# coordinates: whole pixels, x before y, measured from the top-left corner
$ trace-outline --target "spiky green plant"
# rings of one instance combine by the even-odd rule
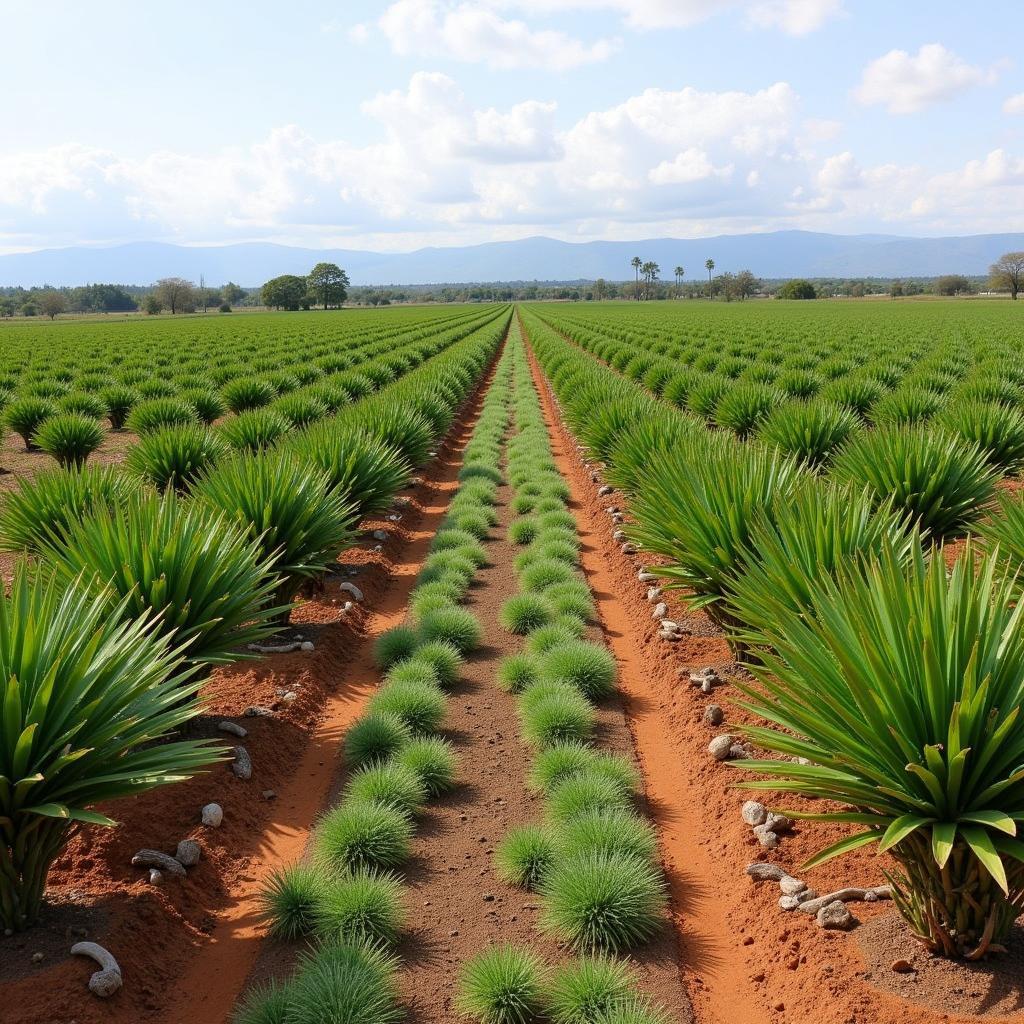
[[[46,398],[28,395],[11,402],[4,410],[4,421],[7,426],[21,437],[26,451],[34,450],[34,436],[46,420],[56,414],[58,409],[55,403]]]
[[[130,451],[126,462],[128,469],[161,491],[172,489],[183,493],[197,477],[227,456],[230,447],[216,434],[198,423],[166,427],[144,434]]]
[[[412,740],[412,732],[402,719],[393,714],[379,712],[364,715],[350,727],[345,738],[345,754],[348,760],[358,766],[386,760],[404,748]]]
[[[581,952],[609,951],[618,952],[635,947],[650,938],[662,924],[665,904],[665,884],[659,870],[648,861],[624,853],[595,851],[557,860],[540,886],[544,904],[540,924],[543,929],[557,935]]]
[[[740,438],[747,437],[769,413],[785,401],[785,395],[773,385],[750,383],[735,385],[723,393],[715,408],[714,421],[720,427],[731,430]]]
[[[318,900],[313,910],[313,928],[322,939],[391,944],[397,941],[405,915],[402,899],[402,884],[394,874],[369,871],[358,871],[331,881]]]
[[[504,658],[498,667],[497,680],[502,688],[511,693],[520,693],[537,680],[539,665],[538,659],[526,653],[517,653]]]
[[[150,492],[134,492],[118,506],[95,508],[92,513],[69,527],[63,543],[56,539],[43,543],[41,559],[57,578],[69,585],[81,576],[97,594],[106,594],[110,608],[132,617],[150,614],[159,616],[155,629],[168,637],[192,662],[206,666],[229,663],[243,657],[245,644],[263,639],[275,631],[271,619],[281,611],[270,603],[277,584],[273,562],[265,558],[260,547],[224,515],[211,515],[209,510],[179,501],[172,492],[161,497]]]
[[[170,426],[187,424],[197,422],[196,410],[188,403],[176,397],[157,397],[138,402],[133,407],[127,417],[125,424],[130,431],[141,435]]]
[[[281,415],[295,428],[304,428],[326,417],[329,411],[327,405],[314,395],[306,393],[291,393],[274,401],[272,408]]]
[[[217,392],[200,387],[182,391],[179,396],[193,407],[200,421],[208,427],[228,412],[226,404]]]
[[[126,419],[131,410],[140,399],[138,393],[132,388],[122,385],[114,385],[101,392],[101,396],[106,408],[106,414],[113,430],[120,430],[124,427]]]
[[[260,894],[260,903],[263,914],[269,922],[269,935],[287,941],[292,941],[311,934],[314,926],[314,915],[332,881],[319,865],[297,863],[273,871]]]
[[[582,958],[561,968],[555,975],[549,989],[550,1014],[553,1024],[591,1024],[602,1014],[614,1009],[629,997],[635,984],[633,974],[625,963],[606,954]]]
[[[270,381],[255,377],[240,377],[225,384],[221,391],[221,396],[228,407],[233,412],[238,413],[267,406],[277,397],[277,390]]]
[[[129,617],[126,601],[112,606],[108,595],[93,596],[80,587],[49,576],[30,577],[24,567],[18,567],[7,595],[0,595],[0,678],[4,679],[0,716],[0,780],[0,929],[19,931],[36,922],[50,868],[77,828],[115,823],[93,807],[190,777],[218,759],[221,750],[204,741],[159,742],[189,721],[197,713],[196,701],[181,699],[195,694],[199,685],[180,674],[181,661],[147,615]]]
[[[58,400],[58,407],[62,412],[75,413],[96,420],[101,420],[107,416],[107,406],[101,398],[87,392],[71,392]]]
[[[291,1000],[290,988],[288,984],[281,984],[273,981],[254,986],[245,995],[233,1013],[231,1019],[231,1024],[286,1024],[287,1016]]]
[[[405,723],[415,734],[425,734],[437,732],[442,724],[446,710],[445,696],[436,684],[410,680],[391,682],[376,693],[370,700],[368,708],[371,713],[377,712],[394,715]]]
[[[566,684],[555,685],[536,683],[525,691],[521,700],[526,701],[522,710],[522,729],[524,738],[532,745],[543,748],[559,742],[570,740],[584,740],[590,737],[594,728],[594,713],[591,706],[576,689]]]
[[[389,805],[364,800],[353,800],[331,810],[320,822],[315,833],[315,852],[325,865],[340,871],[383,869],[397,867],[408,858],[413,830],[412,822],[407,814]]]
[[[896,510],[906,512],[937,541],[960,532],[983,512],[993,493],[996,473],[978,447],[936,430],[918,427],[881,427],[854,436],[837,455],[833,467],[835,478],[860,486],[868,486],[880,503],[890,501]]]
[[[552,786],[547,796],[547,811],[552,820],[561,823],[567,823],[579,816],[594,811],[628,811],[632,805],[631,794],[623,790],[617,780],[599,771],[592,773],[585,769],[560,781]]]
[[[442,640],[434,640],[419,644],[415,651],[414,658],[428,663],[435,671],[442,688],[451,688],[457,681],[464,661],[463,656],[454,645]]]
[[[47,470],[22,481],[19,488],[5,495],[0,506],[0,546],[4,550],[38,553],[46,541],[62,543],[71,527],[96,509],[122,506],[131,494],[139,489],[138,481],[110,466],[87,466],[79,468]]]
[[[235,457],[216,466],[193,485],[192,492],[197,504],[221,511],[244,527],[268,558],[273,556],[278,582],[274,604],[288,608],[304,581],[321,575],[335,561],[342,550],[355,542],[353,506],[333,489],[324,475],[304,464],[289,453],[265,452],[246,457]],[[287,610],[281,618],[287,621]]]
[[[760,748],[803,760],[745,760],[743,768],[768,778],[745,784],[753,788],[800,794],[846,805],[848,810],[799,814],[803,818],[845,823],[859,828],[810,859],[808,867],[872,843],[891,854],[894,901],[917,938],[936,954],[977,959],[1003,941],[1024,904],[1024,846],[1017,837],[1024,792],[1024,734],[1018,724],[1024,692],[1024,605],[1014,603],[1014,580],[1001,572],[996,554],[979,563],[969,545],[948,576],[941,556],[928,563],[919,551],[908,568],[891,555],[814,583],[807,616],[783,610],[769,634],[771,648],[755,671],[762,687],[741,684],[744,708],[770,725],[745,730]]]
[[[296,435],[291,443],[294,450],[327,475],[333,486],[356,505],[355,513],[358,519],[383,513],[398,492],[408,485],[411,475],[411,466],[398,449],[365,430],[358,428],[342,429],[330,422]]]
[[[46,419],[34,435],[33,445],[55,459],[63,468],[82,467],[90,455],[102,444],[104,436],[103,429],[95,419],[78,413],[58,413]]]
[[[372,802],[395,808],[407,814],[412,814],[421,808],[427,797],[426,787],[420,777],[410,769],[394,760],[375,762],[361,767],[352,773],[346,791],[346,798],[352,801]]]
[[[542,594],[523,593],[514,595],[504,602],[499,613],[499,620],[502,627],[512,634],[525,635],[552,621],[555,613],[550,604]]]
[[[605,647],[579,640],[554,646],[540,658],[538,679],[542,680],[567,682],[577,689],[590,700],[599,700],[615,692],[617,669],[615,659]]]
[[[450,644],[462,655],[469,654],[481,644],[483,633],[481,624],[471,612],[464,608],[453,607],[434,610],[423,616],[419,624],[419,633],[422,639],[428,642],[438,641]]]
[[[758,438],[769,447],[776,448],[786,455],[795,455],[801,463],[814,467],[826,464],[834,453],[860,425],[860,420],[849,408],[826,402],[801,403],[797,402],[783,405],[775,409],[762,420],[757,431]]]
[[[636,791],[639,781],[635,767],[625,758],[597,750],[583,743],[568,741],[556,744],[540,752],[535,759],[529,778],[530,788],[549,795],[562,781],[581,774],[602,775],[614,781],[626,796]]]
[[[417,775],[425,787],[428,795],[433,797],[449,790],[455,785],[457,765],[457,758],[450,744],[440,737],[430,736],[422,736],[411,740],[393,756],[394,760]]]
[[[527,825],[512,830],[504,837],[497,850],[495,862],[499,876],[508,883],[530,889],[536,888],[554,861],[556,854],[555,841],[550,831],[543,826]]]
[[[416,649],[418,642],[417,632],[409,626],[400,625],[391,628],[382,633],[374,643],[374,659],[378,667],[384,670],[388,669],[393,665],[411,656]]]
[[[506,945],[492,947],[476,955],[464,966],[460,982],[459,1006],[462,1012],[475,1018],[482,1024],[531,1024],[543,1010],[543,968],[537,957],[528,948]]]
[[[693,443],[682,447],[674,455],[649,468],[647,477],[638,489],[631,508],[637,523],[631,533],[650,551],[665,556],[670,562],[654,570],[673,586],[689,590],[691,606],[704,608],[712,619],[726,625],[730,619],[723,599],[744,561],[754,520],[794,491],[802,475],[794,458],[785,459],[769,451],[747,447],[709,448]]]
[[[626,853],[642,859],[653,860],[657,849],[657,838],[654,829],[648,822],[629,810],[611,807],[607,808],[588,808],[580,811],[569,819],[561,822],[557,835],[558,853],[563,856],[571,856],[589,851],[612,851]]]
[[[285,418],[270,408],[246,410],[217,426],[218,434],[236,451],[252,453],[261,451],[271,447],[290,430],[290,425]]]
[[[961,400],[947,405],[936,418],[938,423],[951,434],[959,437],[968,443],[976,444],[983,452],[988,463],[1002,472],[1017,472],[1024,463],[1024,414],[1018,409],[996,402],[989,402]]]

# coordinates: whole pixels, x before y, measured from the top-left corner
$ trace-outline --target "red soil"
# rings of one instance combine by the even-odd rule
[[[343,554],[343,564],[359,569],[353,580],[363,592],[364,604],[341,610],[351,595],[338,589],[343,576],[336,577],[293,614],[296,629],[316,644],[315,652],[277,655],[214,672],[203,689],[208,708],[193,734],[243,744],[252,757],[254,778],[243,783],[224,764],[187,783],[165,787],[107,809],[121,824],[113,830],[90,829],[75,837],[51,874],[51,908],[45,926],[0,942],[0,1018],[6,1024],[136,1024],[140,1021],[200,1024],[221,1024],[227,1019],[258,952],[261,934],[256,905],[262,882],[273,869],[302,855],[312,824],[340,770],[340,739],[371,691],[375,676],[371,655],[374,637],[402,619],[408,595],[432,536],[454,490],[462,453],[490,379],[489,374],[458,420],[397,521],[368,521],[365,530],[386,529],[390,535],[381,552],[372,551],[375,541]],[[142,869],[131,867],[131,856],[143,846],[173,853],[179,839],[197,837],[204,855],[185,880],[149,886]],[[114,953],[125,977],[125,987],[110,1000],[96,1000],[85,989],[95,964],[66,954],[83,931]],[[220,829],[205,829],[199,822],[200,808],[213,800],[224,806],[225,819]],[[217,721],[235,719],[249,731],[244,741],[216,731]],[[275,708],[273,717],[244,718],[244,710],[253,705]],[[291,703],[280,700],[288,690],[297,694]],[[45,953],[40,964],[31,962],[36,951]]]
[[[596,484],[531,353],[556,459],[573,492],[572,506],[584,543],[582,564],[597,598],[607,642],[619,662],[620,686],[661,840],[663,860],[670,883],[684,971],[696,1018],[704,1024],[763,1024],[802,1019],[819,1024],[874,1024],[898,1020],[906,1024],[978,1020],[977,1014],[1007,1014],[1024,1005],[1017,966],[1011,959],[970,967],[932,959],[917,948],[912,975],[895,975],[890,964],[913,945],[889,903],[848,905],[863,926],[850,933],[823,931],[810,916],[780,910],[778,887],[769,882],[756,887],[743,873],[749,861],[770,860],[825,894],[847,885],[879,885],[888,859],[861,851],[803,874],[798,868],[809,856],[843,835],[838,826],[801,825],[772,852],[762,850],[738,813],[746,795],[734,785],[743,778],[736,767],[714,761],[706,749],[711,737],[726,730],[703,724],[703,711],[710,702],[722,703],[734,728],[747,717],[729,704],[739,693],[727,684],[709,697],[688,683],[689,671],[709,665],[726,674],[732,661],[725,641],[703,613],[690,611],[669,593],[670,616],[693,630],[677,644],[659,639],[644,585],[637,580],[638,556],[625,556],[611,537],[614,527],[604,509],[617,498],[596,496]],[[783,807],[810,809],[812,805],[787,796]],[[892,935],[902,937],[896,954]]]

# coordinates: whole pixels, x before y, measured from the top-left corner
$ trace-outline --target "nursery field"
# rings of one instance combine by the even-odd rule
[[[463,306],[192,320],[0,325],[0,552],[0,999],[3,1024],[226,1024],[725,1024],[1024,1021],[1024,845],[1017,833],[1024,820],[1024,606],[1019,603],[1024,544],[1024,324],[1014,303],[636,303]]]

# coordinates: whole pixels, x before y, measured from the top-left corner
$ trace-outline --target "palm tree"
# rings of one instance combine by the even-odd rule
[[[685,269],[681,266],[676,266],[674,271],[676,283],[677,297],[680,291],[681,285],[681,280],[685,275]]]
[[[715,263],[712,258],[708,258],[705,262],[705,268],[707,269],[709,278],[709,299],[713,299],[713,272],[715,268]]]
[[[654,283],[657,279],[660,272],[660,267],[656,262],[650,261],[644,264],[643,268],[646,280],[645,298],[650,298],[652,288]]]
[[[639,277],[642,264],[640,257],[634,256],[631,261],[631,265],[634,269],[636,273],[635,296],[638,301],[640,297]]]

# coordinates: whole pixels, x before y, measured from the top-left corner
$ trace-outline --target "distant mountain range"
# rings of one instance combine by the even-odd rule
[[[162,277],[179,276],[217,286],[230,280],[251,287],[279,274],[303,274],[323,259],[344,267],[355,285],[413,285],[467,282],[519,281],[627,280],[633,276],[629,261],[634,255],[660,263],[662,278],[672,280],[675,266],[684,266],[687,279],[703,279],[705,259],[714,258],[717,272],[748,269],[761,278],[816,277],[930,277],[950,273],[981,276],[1004,251],[1024,250],[1024,233],[925,238],[878,235],[839,235],[796,230],[692,239],[662,238],[628,242],[604,241],[573,243],[540,237],[462,247],[426,248],[407,253],[379,253],[357,250],[300,248],[267,243],[246,243],[218,246],[183,246],[154,242],[139,242],[109,247],[71,247],[0,256],[0,286],[76,285],[94,282],[147,285]]]

